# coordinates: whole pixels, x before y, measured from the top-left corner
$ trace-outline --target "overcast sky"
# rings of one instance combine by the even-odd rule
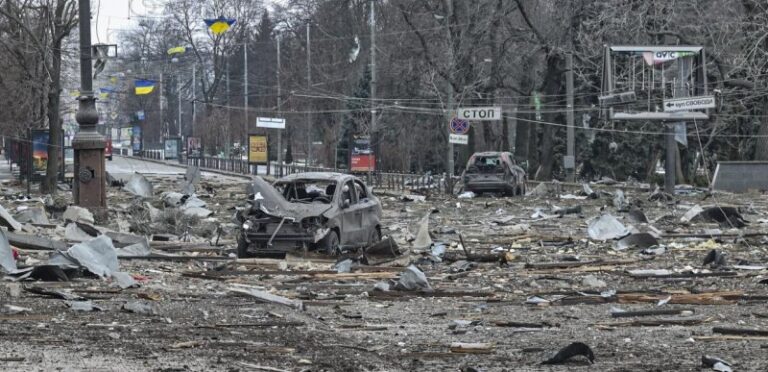
[[[137,24],[139,18],[147,16],[157,15],[162,1],[154,0],[91,0],[93,9],[92,30],[93,34],[92,39],[93,43],[115,43],[117,39],[117,33],[121,30],[129,29],[133,27]]]

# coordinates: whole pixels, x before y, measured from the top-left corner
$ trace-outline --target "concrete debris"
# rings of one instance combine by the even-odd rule
[[[122,305],[121,309],[125,312],[143,315],[151,316],[156,315],[156,312],[153,305],[145,301],[129,301]]]
[[[165,205],[169,207],[176,207],[181,206],[185,195],[181,193],[175,192],[166,192],[161,194],[161,198]]]
[[[199,183],[201,179],[201,175],[200,168],[196,166],[189,165],[186,170],[184,181],[181,192],[188,195],[195,193],[196,187]]]
[[[462,199],[468,199],[475,198],[476,196],[476,194],[474,192],[470,191],[465,191],[457,196],[457,198]]]
[[[182,212],[187,216],[201,219],[210,217],[214,212],[208,209],[200,207],[182,207]]]
[[[639,248],[644,249],[655,246],[659,244],[658,240],[654,236],[649,233],[637,233],[628,235],[618,240],[615,244],[617,250],[622,250],[630,248]]]
[[[72,310],[78,312],[86,312],[99,311],[103,311],[104,309],[100,307],[93,304],[92,301],[66,301],[65,304]]]
[[[602,241],[615,239],[623,237],[630,233],[628,229],[620,222],[616,218],[609,214],[604,214],[590,222],[587,229],[590,238],[594,240],[598,240]]]
[[[353,260],[349,259],[345,259],[339,262],[338,262],[334,265],[334,269],[339,273],[350,273],[352,268]]]
[[[626,211],[628,207],[627,201],[623,191],[621,190],[616,190],[613,200],[613,204],[614,208],[618,211]]]
[[[400,277],[396,285],[396,289],[408,291],[430,291],[432,289],[424,273],[419,268],[414,265],[409,265],[400,275]]]
[[[28,223],[46,225],[51,224],[45,211],[42,207],[31,207],[26,209],[19,212],[16,216],[16,220],[21,223]]]
[[[130,193],[143,198],[149,198],[153,196],[153,186],[144,176],[137,173],[134,173],[126,183],[122,189]]]
[[[130,288],[139,286],[134,278],[129,274],[124,272],[116,271],[111,274],[111,278],[113,281],[119,288],[124,289]]]
[[[0,266],[5,272],[10,273],[15,273],[17,270],[16,260],[14,254],[4,230],[0,228]]]
[[[22,225],[12,216],[10,214],[4,207],[0,206],[0,225],[6,227],[12,231],[19,231],[22,229]]]
[[[84,208],[77,206],[68,206],[62,217],[65,221],[66,220],[77,222],[83,222],[93,224],[94,222],[94,217],[92,213],[88,210]]]
[[[712,356],[707,355],[703,355],[701,359],[703,366],[711,368],[715,371],[722,372],[732,372],[732,367],[730,363],[720,358]]]
[[[582,186],[583,195],[590,199],[596,199],[600,196],[595,192],[593,190],[589,184],[585,183]]]
[[[431,246],[433,242],[429,233],[429,219],[432,212],[430,211],[421,219],[417,225],[417,232],[415,240],[412,243],[413,248],[419,250],[427,249]]]
[[[390,290],[390,283],[383,281],[379,281],[381,282],[377,282],[374,286],[374,291],[389,292]]]
[[[73,223],[68,223],[65,228],[65,234],[64,236],[66,240],[76,242],[81,242],[90,240],[94,238],[95,236],[90,235],[80,228],[79,224]]]
[[[590,288],[603,288],[607,287],[607,285],[605,281],[599,279],[593,275],[587,275],[589,276],[585,276],[582,280],[582,285],[583,285]]]

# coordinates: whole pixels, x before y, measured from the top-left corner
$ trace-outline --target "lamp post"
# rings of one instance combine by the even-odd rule
[[[90,0],[79,0],[79,31],[80,53],[81,95],[78,99],[79,105],[76,115],[76,120],[80,127],[80,129],[71,142],[74,149],[74,171],[73,194],[75,204],[89,209],[94,215],[97,220],[105,220],[107,216],[107,209],[105,189],[105,164],[104,153],[106,145],[104,137],[96,131],[96,126],[100,120],[96,107],[92,84],[92,60],[90,14]]]

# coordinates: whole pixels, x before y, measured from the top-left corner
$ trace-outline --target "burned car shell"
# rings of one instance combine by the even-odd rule
[[[517,165],[509,152],[480,152],[472,155],[468,161],[462,176],[465,190],[480,194],[485,192],[496,193],[500,193],[508,195],[525,195],[526,172]]]
[[[310,172],[289,175],[278,180],[272,185],[256,175],[251,186],[252,195],[248,206],[235,216],[240,228],[238,234],[238,256],[245,257],[255,254],[279,254],[301,249],[319,249],[327,253],[335,253],[342,248],[362,247],[380,240],[380,229],[381,207],[379,201],[359,178],[347,174],[323,172]],[[316,184],[325,185],[325,190],[314,188],[308,191],[307,186]]]

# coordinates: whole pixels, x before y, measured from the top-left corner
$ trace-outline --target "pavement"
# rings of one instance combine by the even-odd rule
[[[113,156],[113,161],[106,161],[106,170],[114,177],[120,179],[126,178],[135,173],[146,175],[183,175],[186,171],[186,165],[179,164],[168,161],[149,160],[145,160],[129,157]],[[248,176],[240,175],[227,175],[220,172],[214,172],[204,171],[200,174],[206,178],[216,178],[241,182],[243,178]]]

